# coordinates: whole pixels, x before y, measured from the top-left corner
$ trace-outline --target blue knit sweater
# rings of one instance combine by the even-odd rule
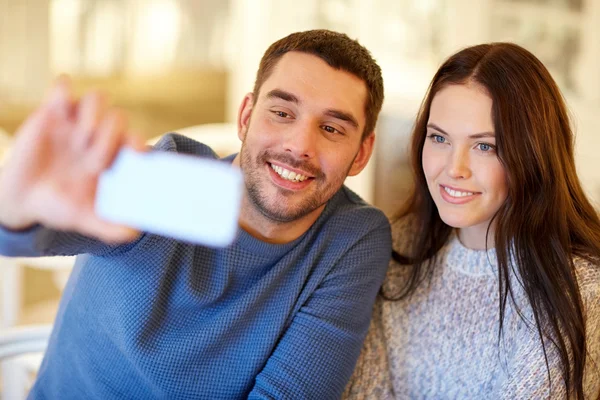
[[[385,274],[391,247],[389,224],[381,212],[367,205],[347,188],[342,188],[329,202],[320,217],[306,233],[291,243],[276,245],[263,242],[240,230],[235,243],[226,249],[211,249],[149,234],[128,245],[111,246],[71,233],[51,231],[40,226],[19,234],[0,229],[0,253],[9,256],[30,256],[87,254],[79,257],[63,296],[48,349],[30,397],[34,399],[237,399],[338,399],[352,372],[368,327],[374,299]],[[208,147],[178,135],[166,135],[156,147],[162,150],[216,157]]]

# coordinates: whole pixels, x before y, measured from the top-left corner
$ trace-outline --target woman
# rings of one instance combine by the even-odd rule
[[[600,219],[585,195],[577,176],[573,152],[573,135],[562,95],[544,65],[528,51],[514,44],[496,43],[470,47],[449,58],[435,75],[422,105],[412,137],[411,156],[416,188],[393,225],[395,249],[389,271],[374,311],[373,320],[362,353],[344,397],[351,398],[483,398],[490,399],[553,398],[599,398],[600,389]]]

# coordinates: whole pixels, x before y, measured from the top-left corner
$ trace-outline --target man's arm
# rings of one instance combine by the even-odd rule
[[[94,211],[98,177],[110,166],[121,148],[128,146],[141,150],[144,146],[139,140],[129,135],[125,116],[118,111],[108,109],[104,98],[97,94],[90,94],[78,101],[73,100],[69,82],[62,78],[57,84],[46,101],[35,111],[19,129],[9,158],[0,171],[0,254],[18,256],[52,255],[51,245],[69,242],[80,244],[83,240],[94,244],[101,242],[82,238],[86,235],[107,243],[127,242],[132,240],[139,234],[131,229],[102,221]],[[78,252],[72,245],[53,254],[74,254]],[[82,235],[66,236],[59,232],[76,232]],[[51,230],[45,230],[36,226],[41,224]],[[52,230],[58,233],[51,238]]]
[[[250,399],[339,399],[352,373],[368,328],[375,297],[384,278],[391,252],[391,242],[389,226],[385,220],[378,229],[370,232],[358,241],[340,260],[334,267],[324,281],[297,314],[265,366],[256,379],[255,385],[249,396]]]
[[[75,233],[58,231],[52,230],[39,225],[35,226],[21,231],[11,231],[4,227],[0,226],[0,255],[8,257],[33,257],[56,256],[70,256],[84,254],[107,255],[126,250],[138,242],[136,241],[125,244],[108,244],[96,239]]]

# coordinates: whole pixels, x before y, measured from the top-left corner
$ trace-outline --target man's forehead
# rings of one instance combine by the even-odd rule
[[[324,75],[335,80],[344,80],[352,82],[351,85],[354,89],[366,92],[366,83],[359,77],[345,70],[332,67],[323,59],[315,55],[297,51],[291,51],[286,53],[277,60],[269,76],[265,81],[266,83],[270,78],[284,76],[289,79],[297,79],[301,80],[304,76],[300,74],[324,76]]]
[[[325,106],[338,108],[343,107],[364,121],[365,117],[365,108],[367,96],[367,89],[366,84],[362,79],[347,71],[331,67],[323,60],[315,55],[298,52],[288,52],[280,58],[268,77],[259,90],[261,99],[265,101],[272,90],[280,90],[294,95],[300,102],[307,101]]]

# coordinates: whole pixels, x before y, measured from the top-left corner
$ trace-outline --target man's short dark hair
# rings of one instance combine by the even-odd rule
[[[280,58],[286,53],[292,51],[301,52],[317,56],[333,68],[343,70],[356,76],[365,82],[368,91],[365,106],[366,123],[363,133],[363,140],[374,129],[384,98],[383,80],[381,70],[367,49],[354,40],[344,34],[326,30],[311,30],[307,31],[294,33],[277,41],[270,46],[262,57],[257,74],[253,92],[255,101],[258,97],[261,86],[269,77]]]

